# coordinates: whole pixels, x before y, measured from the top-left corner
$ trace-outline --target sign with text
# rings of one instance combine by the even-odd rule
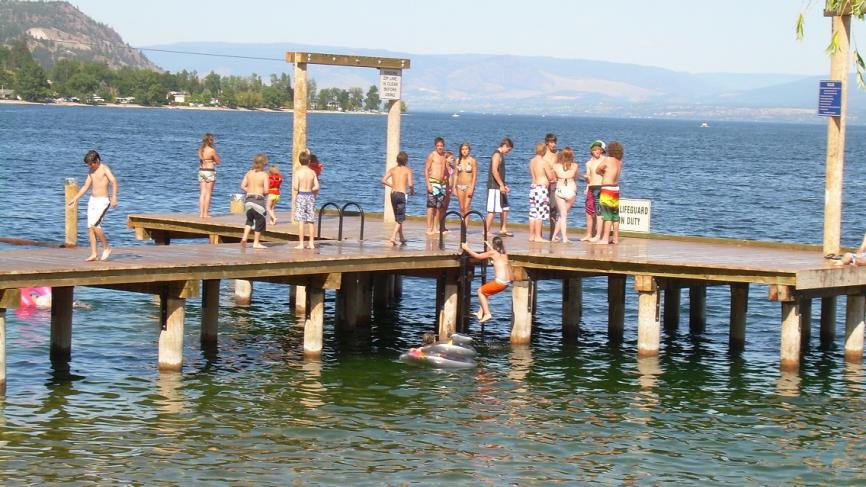
[[[818,116],[841,116],[842,81],[830,80],[821,80],[819,84]]]
[[[383,100],[399,100],[401,97],[401,84],[402,70],[398,69],[380,69],[380,98]]]
[[[649,233],[650,231],[651,207],[651,200],[645,199],[631,199],[621,198],[619,211],[620,221],[620,230]]]

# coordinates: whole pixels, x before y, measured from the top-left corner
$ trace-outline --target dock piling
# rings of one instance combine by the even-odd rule
[[[864,311],[866,311],[866,296],[859,294],[850,294],[847,296],[846,317],[845,356],[845,362],[857,363],[862,362],[863,358],[864,338]]]
[[[77,235],[78,231],[77,227],[78,217],[78,201],[71,207],[64,205],[65,211],[65,245],[68,247],[77,247]],[[65,199],[65,204],[71,201],[79,191],[79,186],[75,178],[66,178],[64,187]]]
[[[513,321],[511,336],[511,345],[517,345],[527,344],[530,342],[532,321],[530,280],[513,281],[512,293]]]
[[[443,340],[448,338],[457,331],[458,303],[458,284],[456,275],[449,275],[446,279],[444,286],[444,301],[439,316],[439,322],[438,331],[439,339]]]
[[[829,348],[835,340],[836,332],[836,317],[837,297],[835,296],[821,298],[820,332],[820,337],[821,347],[825,349]]]
[[[663,291],[664,301],[663,318],[665,331],[670,332],[675,332],[679,329],[681,298],[681,290],[677,284],[668,282]]]
[[[812,304],[812,300],[809,298],[801,298],[799,303],[800,309],[801,323],[800,327],[801,331],[801,351],[806,352],[809,347],[811,336],[811,326]]]
[[[608,275],[608,303],[609,307],[608,314],[608,338],[611,343],[621,343],[623,339],[624,327],[625,301],[625,297],[626,275]]]
[[[251,303],[253,288],[252,282],[244,279],[236,279],[235,282],[234,298],[237,305],[242,306],[247,306]]]
[[[744,350],[745,342],[749,288],[749,283],[732,283],[730,286],[731,295],[729,331],[729,348],[731,352],[739,352]]]
[[[52,288],[50,342],[50,358],[53,364],[57,365],[69,362],[71,355],[72,321],[73,313],[73,287],[69,286]]]
[[[638,312],[638,355],[644,357],[658,355],[660,346],[660,329],[659,310],[658,287],[656,279],[652,276],[638,274],[635,278],[635,288],[639,295]]]
[[[218,330],[219,304],[219,299],[220,279],[202,280],[201,315],[201,344],[202,348],[207,348],[215,346],[217,342]]]
[[[700,334],[705,332],[707,318],[706,311],[706,285],[696,285],[689,288],[689,329],[691,334]]]
[[[563,337],[566,342],[576,342],[579,332],[579,324],[582,318],[582,278],[567,278],[562,280],[562,327]]]
[[[294,292],[294,311],[297,316],[305,316],[308,310],[307,306],[308,296],[307,288],[304,286],[295,285],[297,286],[293,286]]]
[[[305,321],[304,332],[304,340],[303,347],[305,356],[312,357],[320,356],[322,352],[323,334],[324,302],[324,289],[309,287],[307,291],[310,301],[310,312]]]
[[[782,313],[780,349],[781,369],[790,372],[798,370],[800,363],[801,337],[800,336],[800,317],[799,302],[795,300],[793,301],[781,301],[781,315]]]
[[[186,299],[171,295],[167,292],[163,292],[160,296],[161,318],[158,346],[158,366],[161,371],[178,371],[182,369],[184,324],[185,313],[184,308]]]

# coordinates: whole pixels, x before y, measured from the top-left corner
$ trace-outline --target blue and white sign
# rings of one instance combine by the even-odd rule
[[[819,85],[818,116],[841,116],[842,81],[832,80],[822,80]]]

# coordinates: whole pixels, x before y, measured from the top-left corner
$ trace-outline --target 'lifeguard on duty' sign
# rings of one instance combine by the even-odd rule
[[[401,97],[401,84],[402,70],[398,69],[388,69],[382,68],[380,71],[380,98],[384,100],[399,100]]]
[[[650,233],[651,206],[651,200],[645,199],[631,199],[621,198],[619,211],[620,223],[620,230],[628,231]]]
[[[834,80],[822,80],[819,84],[818,116],[841,116],[842,81]]]

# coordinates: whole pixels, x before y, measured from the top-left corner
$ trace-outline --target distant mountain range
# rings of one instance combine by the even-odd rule
[[[128,67],[156,70],[160,69],[138,51],[129,47],[117,32],[105,25],[95,21],[67,2],[43,2],[0,0],[0,45],[9,45],[13,41],[23,36],[34,58],[44,68],[50,68],[57,60],[70,59],[106,63],[113,68]]]
[[[403,97],[412,110],[506,113],[542,113],[546,114],[707,119],[775,119],[795,121],[816,121],[818,81],[823,77],[782,74],[683,73],[656,67],[586,60],[500,55],[461,54],[457,55],[423,55],[390,51],[292,43],[244,44],[202,42],[146,46],[161,51],[145,51],[157,64],[171,71],[186,69],[204,74],[212,70],[222,74],[266,74],[291,71],[293,66],[281,60],[287,51],[297,51],[407,58],[411,59],[411,68],[404,73]],[[310,66],[308,77],[316,80],[318,87],[365,87],[379,82],[377,70],[318,66]],[[852,76],[849,93],[849,119],[866,121],[866,94],[857,88]],[[177,54],[163,51],[176,51],[262,58],[271,60]]]
[[[655,67],[597,61],[522,56],[469,54],[449,55],[425,55],[379,50],[289,43],[247,44],[204,42],[146,46],[143,53],[129,47],[115,30],[88,17],[66,1],[37,2],[0,0],[0,45],[23,36],[38,62],[47,68],[60,59],[75,59],[107,63],[111,67],[197,71],[201,77],[212,71],[225,75],[267,74],[293,71],[291,65],[282,60],[288,50],[405,58],[411,59],[411,68],[403,75],[403,98],[411,110],[455,112],[461,110],[486,113],[513,113],[626,117],[650,117],[719,120],[733,119],[758,120],[819,121],[816,114],[818,82],[823,77],[775,74],[686,73]],[[308,75],[319,87],[364,88],[379,82],[376,70],[311,65]],[[866,123],[866,94],[853,83],[853,76],[849,82],[849,121]]]

